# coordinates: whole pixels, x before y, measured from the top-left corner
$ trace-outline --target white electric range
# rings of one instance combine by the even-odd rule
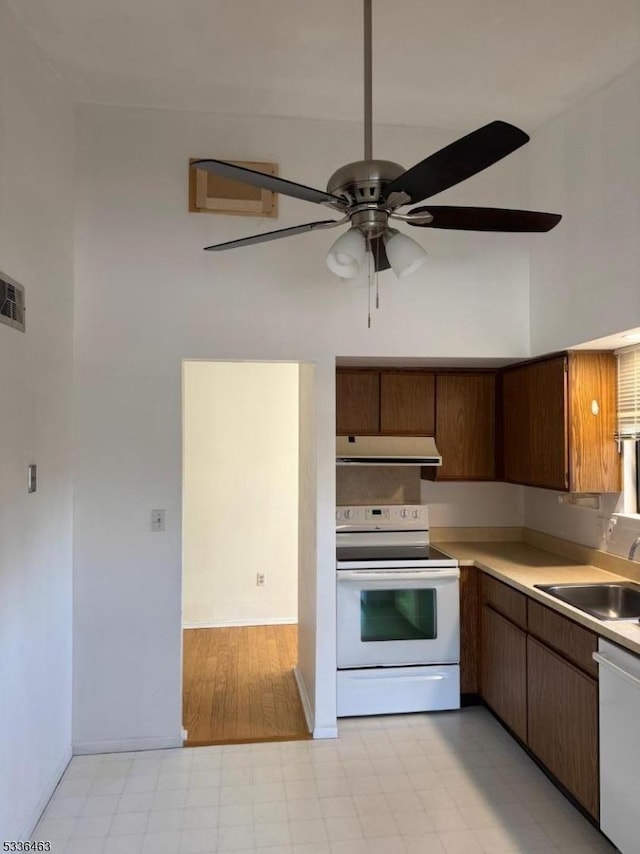
[[[337,581],[337,696],[338,716],[360,715],[452,709],[460,707],[459,647],[459,563],[429,544],[429,511],[427,505],[339,506],[336,511]]]

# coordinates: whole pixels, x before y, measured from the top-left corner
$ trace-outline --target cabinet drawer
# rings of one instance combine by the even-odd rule
[[[482,573],[482,600],[522,628],[527,629],[527,597],[505,584],[498,581],[485,573]]]
[[[529,632],[550,647],[555,650],[594,678],[598,679],[598,668],[591,655],[597,650],[597,636],[578,624],[533,600],[529,599],[528,604],[528,624]]]

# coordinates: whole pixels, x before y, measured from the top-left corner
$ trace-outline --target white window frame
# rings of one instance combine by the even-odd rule
[[[622,459],[622,512],[616,514],[631,522],[633,527],[640,524],[640,432],[640,346],[636,345],[616,351],[618,362],[618,414],[617,433]],[[625,375],[620,374],[620,362],[624,364]]]
[[[640,521],[640,497],[639,470],[640,442],[633,440],[622,440],[622,471],[623,499],[622,516]]]

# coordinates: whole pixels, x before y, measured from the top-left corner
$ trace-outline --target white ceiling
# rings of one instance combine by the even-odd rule
[[[80,101],[245,114],[348,119],[361,119],[362,53],[361,0],[60,0],[9,0],[16,15]],[[640,1],[630,0],[373,0],[374,32],[374,121],[463,130],[498,117],[530,130],[595,91],[640,59]]]
[[[597,339],[578,345],[573,349],[592,350],[614,350],[632,346],[638,346],[640,343],[640,328],[636,328]]]

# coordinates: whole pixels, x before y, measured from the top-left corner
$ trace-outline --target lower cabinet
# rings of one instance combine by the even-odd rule
[[[527,743],[529,747],[551,772],[595,819],[599,817],[598,752],[598,683],[529,636],[527,643],[528,731]]]
[[[479,592],[481,574],[475,567],[461,566],[460,571],[460,688],[461,694],[477,695],[479,691],[479,618],[480,597]]]
[[[527,665],[526,654],[527,637],[525,632],[515,626],[487,605],[482,606],[481,623],[481,692],[484,700],[521,740],[527,741]]]
[[[520,739],[559,782],[594,819],[599,820],[599,690],[590,655],[597,646],[597,636],[565,617],[483,573],[480,636],[480,693],[485,702]]]

